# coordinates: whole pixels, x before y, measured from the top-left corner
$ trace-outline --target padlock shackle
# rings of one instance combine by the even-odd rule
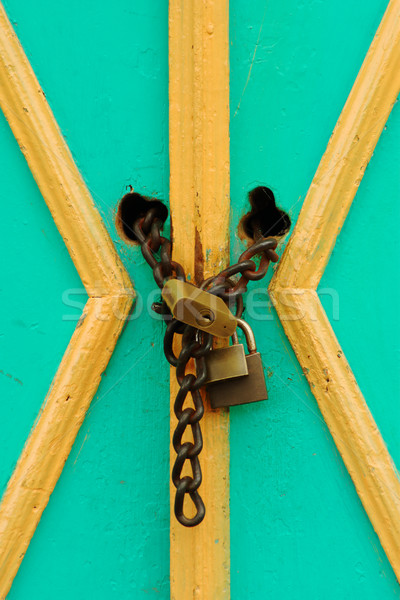
[[[256,342],[255,338],[254,333],[250,325],[245,321],[243,319],[237,318],[237,324],[244,333],[246,339],[246,343],[250,354],[253,354],[257,352]],[[234,335],[238,336],[236,330]]]

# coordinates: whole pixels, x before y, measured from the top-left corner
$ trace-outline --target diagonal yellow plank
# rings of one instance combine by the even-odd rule
[[[112,353],[132,304],[134,293],[129,279],[59,129],[41,88],[8,19],[4,9],[0,3],[0,105],[18,142],[41,192],[51,212],[89,296],[87,303],[66,351],[37,420],[23,450],[0,504],[0,598],[4,598],[8,592],[37,525],[60,475],[78,431]]]
[[[308,380],[321,411],[355,485],[360,498],[398,579],[400,580],[400,481],[388,451],[343,353],[317,295],[316,290],[373,151],[400,90],[400,0],[391,0],[351,91],[310,187],[295,228],[269,289],[282,324]]]

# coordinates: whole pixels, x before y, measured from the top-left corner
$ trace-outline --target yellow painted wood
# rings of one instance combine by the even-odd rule
[[[228,261],[229,188],[229,76],[228,1],[196,0],[189,2],[182,0],[170,0],[169,7],[170,193],[174,249],[174,258],[184,266],[192,281],[198,282],[222,269]],[[171,596],[174,600],[201,599],[208,600],[229,598],[229,472],[228,413],[224,411],[212,411],[207,404],[202,426],[204,449],[200,457],[203,474],[203,481],[200,491],[206,506],[206,515],[202,524],[188,530],[176,522],[173,514],[174,488],[171,484]],[[171,372],[171,433],[176,425],[173,404],[177,389],[174,368]],[[171,450],[171,464],[175,459],[175,452]]]
[[[343,353],[315,291],[374,149],[400,89],[400,0],[391,0],[336,126],[310,187],[294,231],[270,286],[270,293],[284,328],[310,384],[313,393],[356,487],[359,496],[396,574],[400,581],[400,481],[388,451]]]
[[[6,596],[50,496],[55,486],[92,398],[111,355],[133,300],[132,286],[59,129],[38,82],[2,6],[0,4],[0,105],[17,140],[68,249],[89,296],[85,309],[68,346],[40,413],[20,457],[0,505],[0,598]]]

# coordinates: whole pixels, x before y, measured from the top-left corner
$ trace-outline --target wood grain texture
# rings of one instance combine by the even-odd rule
[[[396,574],[400,580],[400,481],[388,451],[343,353],[317,295],[316,290],[373,151],[400,90],[400,0],[391,0],[359,73],[312,182],[295,228],[269,289],[282,324],[293,347],[366,511]]]
[[[174,259],[182,264],[191,280],[199,282],[222,269],[228,262],[229,189],[229,85],[228,2],[170,0],[169,9],[170,187],[171,216],[173,229]],[[195,528],[187,529],[177,523],[173,514],[174,489],[171,485],[171,596],[174,600],[201,599],[227,599],[230,595],[229,572],[229,424],[227,411],[212,411],[206,402],[205,415],[201,423],[205,448],[200,456],[203,478],[200,493],[206,505],[205,520]],[[171,433],[177,424],[172,408],[177,389],[174,368],[171,372]],[[175,459],[175,452],[171,449],[171,464]]]
[[[89,296],[86,306],[61,363],[38,418],[27,441],[4,495],[0,507],[0,598],[6,596],[44,509],[56,484],[81,424],[112,353],[133,301],[132,286],[59,129],[46,99],[2,6],[0,4],[0,104],[66,245]]]

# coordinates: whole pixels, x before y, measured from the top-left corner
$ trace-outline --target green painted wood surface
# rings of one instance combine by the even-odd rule
[[[231,562],[232,598],[353,599],[400,598],[398,584],[327,429],[312,394],[273,310],[269,321],[252,320],[269,374],[270,402],[253,408],[247,406],[231,412]],[[245,2],[232,0],[231,7],[231,190],[233,205],[232,232],[244,209],[244,193],[261,182],[270,186],[295,221],[325,147],[385,9],[387,2],[298,2]],[[399,158],[400,113],[396,105],[367,171],[320,286],[322,300],[373,413],[396,462],[399,466],[399,330],[398,307],[399,281]],[[339,321],[332,309],[332,296],[339,302]],[[238,241],[232,245],[232,255],[237,255]]]
[[[168,598],[169,591],[169,371],[162,350],[163,326],[146,314],[128,324],[118,344],[73,449],[9,594],[9,599],[100,598]],[[114,230],[114,212],[129,183],[146,193],[168,198],[168,106],[167,3],[159,1],[146,5],[124,1],[109,3],[71,1],[51,4],[43,0],[36,3],[7,2],[5,6],[76,160],[134,282],[145,299],[154,286],[152,276],[139,251],[122,244]],[[25,427],[11,447],[6,439],[2,444],[2,454],[7,456],[1,483],[6,483],[76,323],[62,321],[63,314],[79,316],[80,310],[62,304],[62,292],[83,288],[44,203],[26,172],[25,162],[6,126],[2,125],[2,157],[8,161],[3,176],[8,186],[4,199],[2,249],[14,260],[2,282],[6,296],[14,292],[16,271],[21,289],[30,299],[24,301],[32,313],[26,323],[39,322],[37,330],[31,332],[31,353],[37,350],[36,370],[24,354],[23,330],[8,329],[3,369],[33,382],[30,386],[14,384]],[[2,403],[1,419],[11,439],[16,419],[15,399],[4,394],[8,404]],[[11,319],[23,319],[17,301],[9,300]],[[24,229],[17,227],[25,206],[37,215],[33,221],[27,213]],[[83,302],[86,296],[72,291],[68,301]],[[16,359],[8,367],[9,346],[15,344]],[[43,235],[41,228],[50,239],[44,247]],[[17,223],[12,231],[7,223]]]
[[[144,193],[168,199],[168,141],[167,2],[46,2],[24,3],[8,0],[5,5],[69,145],[143,302],[125,329],[12,588],[9,600],[48,600],[56,598],[143,599],[169,598],[169,447],[169,371],[162,353],[163,325],[150,317],[145,305],[155,286],[138,249],[120,241],[114,226],[115,207],[129,184]],[[399,587],[273,310],[262,292],[252,297],[265,305],[253,305],[249,296],[247,316],[254,327],[268,373],[269,402],[231,410],[231,562],[232,600],[291,599],[399,599]],[[312,177],[387,3],[382,0],[326,2],[231,0],[231,131],[232,259],[243,247],[236,234],[237,224],[247,208],[246,193],[257,184],[270,185],[295,222]],[[3,270],[0,384],[2,392],[0,486],[4,489],[80,313],[70,302],[83,303],[86,297],[77,274],[4,118],[0,126]],[[400,465],[399,424],[399,241],[399,159],[400,113],[396,105],[363,180],[320,286],[322,301],[395,461]],[[332,309],[332,296],[339,305],[339,316]]]

